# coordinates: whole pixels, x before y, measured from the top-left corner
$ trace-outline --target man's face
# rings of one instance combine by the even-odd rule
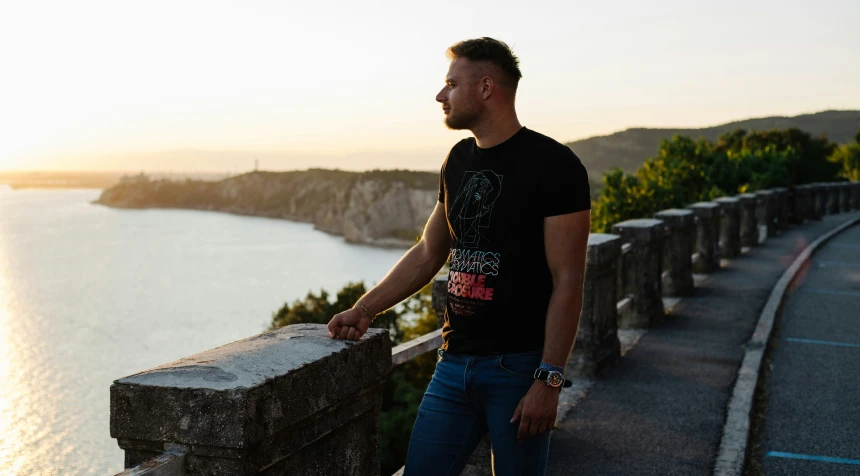
[[[457,130],[464,129],[471,129],[477,122],[483,110],[482,98],[479,78],[476,77],[477,65],[466,59],[456,58],[451,61],[446,78],[446,84],[436,96],[436,101],[441,103],[445,116],[444,123],[448,128]]]

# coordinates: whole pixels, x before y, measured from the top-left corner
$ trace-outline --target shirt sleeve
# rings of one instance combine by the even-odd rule
[[[451,152],[449,152],[444,161],[441,168],[439,180],[438,201],[443,204],[445,203],[446,189],[446,179],[445,174],[447,165],[451,155]]]
[[[443,204],[445,203],[445,189],[444,170],[444,166],[440,172],[439,184],[438,197],[438,201]]]
[[[590,188],[587,172],[580,159],[568,148],[567,152],[561,151],[549,158],[543,172],[540,186],[542,215],[546,217],[578,212],[591,209]]]

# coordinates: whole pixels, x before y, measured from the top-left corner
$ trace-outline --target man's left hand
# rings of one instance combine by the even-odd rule
[[[511,420],[511,424],[520,419],[517,441],[522,441],[528,438],[542,434],[554,427],[556,416],[560,389],[546,385],[545,381],[536,379],[526,394],[520,401]]]

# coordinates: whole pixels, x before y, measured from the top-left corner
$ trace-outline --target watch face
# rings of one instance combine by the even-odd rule
[[[561,373],[557,372],[549,372],[547,379],[547,384],[553,387],[558,387],[562,385],[563,381],[563,377]]]

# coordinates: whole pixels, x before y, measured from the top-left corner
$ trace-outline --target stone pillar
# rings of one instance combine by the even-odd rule
[[[766,227],[768,237],[773,236],[776,230],[775,225],[775,203],[774,192],[770,190],[764,190],[756,192],[756,194],[760,201],[757,210],[758,222]]]
[[[695,234],[695,218],[691,210],[669,209],[655,213],[655,218],[663,221],[666,225],[668,233],[664,249],[663,268],[667,271],[663,274],[662,287],[662,296],[687,296],[693,294],[694,286],[691,258]]]
[[[821,220],[825,212],[825,207],[824,207],[826,198],[824,188],[822,184],[816,183],[807,185],[810,195],[810,219],[815,220]]]
[[[773,190],[776,200],[776,213],[775,211],[776,225],[777,229],[781,230],[788,228],[789,218],[791,214],[788,205],[788,189],[783,187],[778,187]]]
[[[185,474],[192,476],[279,474],[326,475],[380,474],[378,418],[381,402],[381,385],[391,367],[391,345],[387,330],[372,328],[357,342],[330,339],[325,324],[297,324],[235,342],[117,380],[110,388],[110,432],[125,452],[125,467],[133,467],[169,449],[185,452]]]
[[[635,219],[612,225],[613,234],[620,235],[623,241],[632,244],[631,250],[623,257],[623,292],[633,295],[633,304],[630,312],[619,317],[619,328],[647,328],[651,323],[661,321],[664,315],[661,284],[662,264],[662,253],[666,234],[663,221],[653,219]]]
[[[697,223],[695,253],[699,253],[699,259],[693,261],[693,271],[697,273],[710,273],[720,267],[719,244],[721,215],[722,210],[719,204],[714,202],[700,202],[686,207],[692,210],[697,219]]]
[[[850,182],[840,182],[836,185],[838,185],[840,196],[840,204],[839,208],[841,213],[846,213],[851,211],[851,196],[852,192],[850,188]]]
[[[436,314],[438,328],[442,328],[444,324],[444,316],[447,306],[448,288],[447,290],[449,275],[440,275],[433,281],[432,288],[432,306]]]
[[[741,194],[737,196],[740,203],[740,235],[741,245],[747,247],[753,247],[757,245],[758,241],[758,220],[756,214],[756,210],[758,198],[755,194]]]
[[[852,205],[852,210],[860,210],[860,182],[852,182],[850,187],[852,199],[851,201]]]
[[[839,193],[839,189],[835,183],[826,183],[827,197],[827,215],[836,214],[840,213],[839,206],[840,202]]]
[[[720,226],[719,251],[721,258],[730,259],[740,255],[741,251],[740,228],[740,200],[735,197],[722,197],[715,200],[722,208],[723,214]]]
[[[790,189],[789,199],[792,218],[792,223],[797,224],[803,224],[809,215],[808,208],[808,204],[809,188],[805,185],[797,185]]]
[[[620,345],[617,332],[618,325],[617,320],[616,297],[617,269],[620,264],[621,252],[621,238],[617,235],[592,233],[588,239],[586,270],[584,284],[582,310],[575,344],[567,363],[567,368],[574,377],[594,378],[620,358]]]

